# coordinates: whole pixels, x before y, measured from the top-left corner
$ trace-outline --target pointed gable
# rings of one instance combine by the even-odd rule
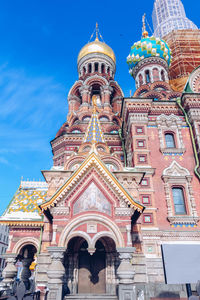
[[[122,200],[139,212],[141,212],[144,210],[144,206],[135,201],[130,195],[123,187],[116,178],[107,168],[104,164],[93,151],[88,157],[81,165],[65,183],[57,191],[49,200],[42,204],[40,206],[43,211],[48,208],[52,207],[59,201],[68,195],[73,188],[79,183],[86,173],[87,174],[93,167],[99,173],[102,178],[114,191],[116,196]]]

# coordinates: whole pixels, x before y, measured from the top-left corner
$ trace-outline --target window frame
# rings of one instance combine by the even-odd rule
[[[153,224],[153,214],[151,213],[144,213],[143,216],[143,224]],[[150,222],[146,222],[145,219],[145,217],[150,217]]]
[[[144,126],[136,126],[135,129],[136,135],[143,135],[144,133]],[[141,129],[141,132],[138,132],[138,129]]]
[[[165,131],[164,133],[164,137],[165,145],[166,149],[176,149],[177,148],[176,145],[176,140],[175,136],[176,136],[174,132],[170,131]],[[174,146],[173,147],[169,147],[167,146],[166,135],[169,135],[173,137],[173,144]]]
[[[185,190],[184,186],[180,185],[172,185],[171,188],[171,192],[173,204],[174,211],[174,215],[178,216],[181,215],[179,216],[184,216],[188,215],[188,211],[186,203],[187,203],[186,198]],[[173,192],[173,189],[180,189],[182,191],[183,201],[185,212],[186,213],[177,213],[176,211]]]
[[[139,164],[143,164],[147,163],[147,154],[138,154],[137,156],[137,160]],[[144,157],[144,161],[140,161],[141,156],[142,157]]]
[[[141,197],[141,200],[142,204],[147,205],[151,205],[151,195],[147,194],[143,194],[139,197]],[[148,202],[146,202],[142,199],[147,198],[148,198]]]
[[[146,148],[146,140],[142,139],[138,139],[137,138],[136,143],[137,148],[141,149],[142,148]],[[143,142],[143,146],[139,146],[140,141],[141,142]]]
[[[149,187],[150,186],[150,182],[149,177],[144,177],[141,182],[140,185],[142,188],[145,187]],[[145,184],[144,186],[142,183],[145,179],[147,182],[146,186]]]

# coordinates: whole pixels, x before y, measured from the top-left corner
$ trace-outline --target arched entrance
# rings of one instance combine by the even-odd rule
[[[78,256],[78,293],[80,294],[84,293],[89,294],[106,294],[106,280],[105,275],[106,275],[105,271],[106,267],[106,253],[105,248],[101,241],[97,241],[95,246],[96,250],[94,253],[88,253],[88,246],[86,241],[83,242],[79,249]]]
[[[115,243],[110,237],[102,237],[95,242],[95,247],[91,249],[88,245],[88,242],[82,237],[74,237],[69,241],[67,249],[65,255],[64,260],[64,264],[66,271],[64,285],[65,294],[108,294],[112,295],[116,294],[116,256],[117,258]]]

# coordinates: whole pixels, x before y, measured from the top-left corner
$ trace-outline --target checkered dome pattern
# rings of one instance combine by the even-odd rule
[[[127,58],[127,63],[129,67],[130,73],[132,73],[132,71],[139,62],[144,59],[150,57],[159,57],[165,60],[168,64],[168,66],[170,65],[172,57],[171,56],[171,51],[168,45],[165,41],[158,38],[152,36],[152,37],[143,38],[142,40],[137,42],[131,47],[131,51]]]

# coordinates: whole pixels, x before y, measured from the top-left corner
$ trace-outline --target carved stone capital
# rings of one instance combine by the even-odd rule
[[[50,253],[51,258],[53,259],[51,260],[56,260],[61,261],[64,255],[64,251],[67,249],[64,247],[57,247],[51,246],[53,247],[49,247],[47,248],[49,253]]]
[[[117,248],[117,252],[119,253],[120,263],[120,264],[117,270],[117,276],[118,274],[120,284],[129,284],[133,283],[134,275],[135,273],[133,265],[131,264],[131,260],[135,251],[135,248],[133,247],[128,247],[124,248]]]
[[[17,269],[15,265],[16,254],[10,253],[8,254],[4,254],[3,256],[5,259],[7,264],[2,273],[4,279],[1,285],[5,287],[10,287],[12,284],[16,275],[17,275]]]

